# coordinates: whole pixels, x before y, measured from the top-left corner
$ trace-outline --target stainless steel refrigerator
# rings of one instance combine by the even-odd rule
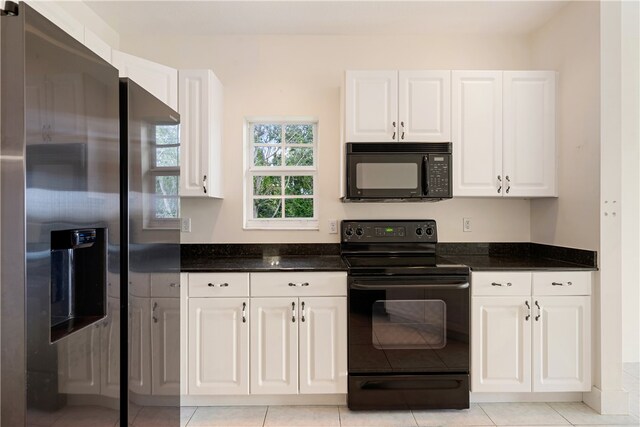
[[[146,412],[163,413],[165,421],[179,425],[179,353],[156,355],[156,350],[179,344],[153,341],[154,322],[159,323],[153,297],[176,297],[157,290],[179,286],[179,235],[175,225],[180,200],[172,192],[171,181],[179,179],[179,168],[158,168],[153,159],[161,150],[157,149],[158,128],[168,149],[175,145],[168,140],[177,133],[178,114],[152,109],[161,103],[124,101],[117,70],[22,2],[17,9],[0,18],[0,222],[0,400],[0,425],[5,426],[39,425],[68,426],[115,425],[128,417],[129,423]],[[162,359],[164,375],[153,377],[153,360]],[[165,317],[176,313],[163,310]],[[153,387],[159,380],[164,387]]]

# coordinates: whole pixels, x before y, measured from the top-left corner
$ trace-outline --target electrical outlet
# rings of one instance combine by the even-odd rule
[[[181,232],[191,232],[191,218],[187,217],[183,217],[185,218],[181,218]]]
[[[471,218],[463,218],[463,232],[470,232],[472,231],[472,227]]]
[[[337,234],[338,232],[338,224],[337,220],[333,219],[328,221],[329,227],[329,233],[332,234]]]

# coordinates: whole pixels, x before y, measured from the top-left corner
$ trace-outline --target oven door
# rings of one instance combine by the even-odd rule
[[[421,277],[398,277],[383,276],[365,278],[349,277],[348,364],[349,374],[406,374],[469,373],[470,316],[469,309],[469,286],[467,278]]]
[[[424,198],[424,186],[423,179],[424,173],[423,156],[418,154],[370,153],[366,154],[349,154],[347,158],[347,199],[380,199],[403,198]]]

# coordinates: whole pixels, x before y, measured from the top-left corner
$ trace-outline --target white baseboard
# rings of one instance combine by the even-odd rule
[[[594,386],[591,392],[583,393],[583,402],[589,406],[597,412],[601,414],[614,415],[625,415],[629,413],[629,393],[624,390],[617,390],[603,391]]]
[[[579,392],[539,392],[505,393],[474,392],[470,393],[470,403],[490,403],[513,402],[581,402],[583,398],[583,393]]]
[[[322,395],[255,395],[233,396],[181,396],[181,406],[239,406],[264,405],[346,405],[347,394],[324,394]]]

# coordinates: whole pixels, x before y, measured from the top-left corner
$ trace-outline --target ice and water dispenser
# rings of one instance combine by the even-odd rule
[[[106,316],[107,308],[107,228],[86,228],[82,229],[59,230],[51,232],[51,271],[50,294],[50,339],[52,343],[102,319]]]

